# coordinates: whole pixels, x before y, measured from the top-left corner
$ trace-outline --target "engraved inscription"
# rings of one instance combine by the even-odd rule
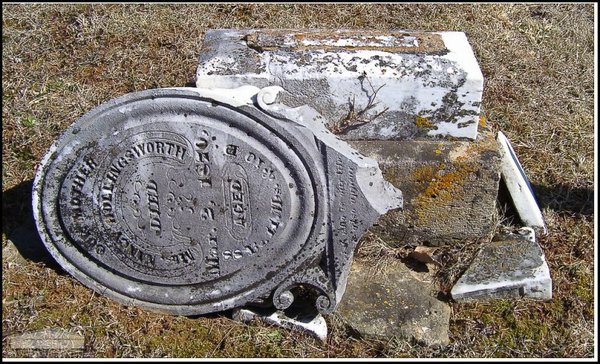
[[[155,181],[150,180],[146,186],[147,196],[147,200],[149,213],[150,223],[150,229],[155,231],[157,235],[160,235],[161,229],[160,210],[158,190],[158,187]]]
[[[81,236],[83,239],[79,242],[80,246],[84,248],[87,252],[93,251],[97,254],[102,255],[105,251],[105,246],[99,243],[97,237],[88,230],[83,231]]]
[[[92,157],[86,157],[83,162],[76,170],[73,178],[69,196],[69,202],[73,218],[79,221],[84,220],[84,215],[82,209],[83,192],[82,191],[88,176],[94,171],[97,166],[97,164]]]
[[[359,195],[359,190],[356,181],[356,166],[349,164],[345,165],[340,156],[337,156],[335,163],[335,175],[332,181],[334,187],[333,192],[335,198],[333,204],[334,210],[340,211],[339,218],[333,220],[334,225],[333,229],[340,238],[343,243],[357,235],[357,232],[360,227],[360,221],[357,210],[356,205]]]
[[[267,228],[267,233],[269,237],[273,237],[277,231],[282,221],[283,201],[281,197],[281,189],[279,184],[276,184],[274,188],[273,195],[271,199],[270,208],[270,212],[271,216],[269,221],[269,225]]]
[[[195,158],[196,172],[199,178],[200,183],[201,187],[211,187],[212,185],[211,171],[210,158],[209,152],[206,151],[210,143],[207,138],[209,138],[209,133],[204,129],[202,133],[205,137],[198,138],[195,142]]]
[[[104,222],[108,225],[114,224],[116,221],[114,207],[114,193],[117,182],[122,171],[129,165],[141,158],[151,157],[155,156],[172,158],[180,162],[185,162],[188,147],[176,141],[164,141],[156,140],[138,143],[128,149],[118,157],[113,160],[101,183],[101,213]]]
[[[155,262],[156,260],[154,255],[147,252],[143,249],[137,245],[130,239],[125,235],[121,233],[117,239],[114,247],[124,256],[144,266],[155,267]]]
[[[205,259],[206,269],[209,275],[213,277],[220,277],[220,264],[218,250],[218,245],[216,236],[210,234],[208,238],[208,253]]]
[[[261,172],[261,176],[263,179],[274,180],[275,178],[274,171],[272,167],[268,166],[266,162],[261,158],[252,152],[248,152],[245,157],[245,161]]]
[[[247,175],[244,169],[238,164],[234,163],[230,163],[225,168],[223,174],[223,194],[226,205],[226,227],[233,238],[237,240],[242,240],[248,237],[252,230],[252,222],[248,181]]]
[[[167,260],[177,264],[187,264],[195,260],[195,259],[194,255],[190,249],[188,249],[183,252],[172,255],[165,260]]]
[[[236,145],[230,144],[226,146],[225,150],[225,154],[229,156],[236,156],[237,154],[238,146]]]
[[[222,254],[224,260],[238,260],[244,258],[242,257],[247,257],[252,256],[257,253],[260,249],[269,244],[270,241],[266,239],[255,242],[252,242],[246,245],[241,249],[228,250],[224,250]]]

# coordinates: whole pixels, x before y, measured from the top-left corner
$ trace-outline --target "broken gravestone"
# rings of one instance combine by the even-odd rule
[[[192,315],[220,311],[247,305],[268,306],[286,310],[293,302],[296,289],[308,287],[318,293],[313,303],[320,313],[330,313],[341,299],[357,241],[381,214],[402,206],[402,194],[383,179],[376,161],[361,155],[325,129],[323,117],[307,106],[293,109],[277,103],[279,88],[247,86],[224,91],[189,88],[157,89],[128,94],[100,105],[72,124],[51,147],[42,161],[34,180],[33,199],[34,215],[39,233],[49,252],[64,269],[92,289],[119,301],[173,314]]]

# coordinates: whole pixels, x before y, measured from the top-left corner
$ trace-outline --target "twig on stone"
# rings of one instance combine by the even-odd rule
[[[380,102],[375,102],[378,92],[386,85],[384,84],[375,90],[373,86],[365,74],[358,78],[362,81],[366,79],[371,89],[372,93],[369,97],[367,105],[361,110],[355,113],[355,94],[353,97],[348,114],[339,121],[330,126],[330,131],[335,134],[341,134],[365,124],[374,120],[387,111],[390,107],[387,107],[382,111],[371,117],[366,117],[365,115],[368,111],[377,106]]]

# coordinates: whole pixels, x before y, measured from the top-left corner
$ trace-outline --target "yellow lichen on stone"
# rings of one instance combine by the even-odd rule
[[[454,200],[460,200],[464,193],[463,187],[469,175],[475,172],[476,168],[472,164],[466,163],[454,163],[452,171],[446,171],[446,164],[440,164],[436,166],[428,166],[429,170],[425,172],[421,169],[419,173],[423,178],[426,175],[432,176],[431,170],[436,170],[424,191],[419,194],[413,201],[415,208],[414,212],[419,223],[424,224],[430,221],[434,218],[444,218],[439,214],[444,208],[439,208]],[[452,213],[449,210],[444,213]]]
[[[435,165],[425,164],[427,165],[420,166],[415,168],[411,175],[412,178],[415,182],[428,183],[433,179],[434,179],[440,169],[439,166]]]
[[[432,129],[435,127],[433,123],[427,118],[419,115],[417,115],[416,118],[415,124],[420,128]]]

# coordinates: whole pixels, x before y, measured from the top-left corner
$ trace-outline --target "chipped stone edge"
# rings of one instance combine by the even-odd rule
[[[371,158],[362,155],[346,142],[338,138],[325,127],[325,119],[314,109],[306,105],[295,108],[290,108],[282,104],[276,103],[277,93],[286,92],[281,86],[271,86],[261,89],[256,98],[259,108],[275,117],[288,119],[293,121],[312,134],[326,145],[341,154],[357,165],[356,180],[365,197],[376,211],[381,215],[390,210],[403,207],[403,196],[401,191],[384,179],[382,172],[377,161]]]

